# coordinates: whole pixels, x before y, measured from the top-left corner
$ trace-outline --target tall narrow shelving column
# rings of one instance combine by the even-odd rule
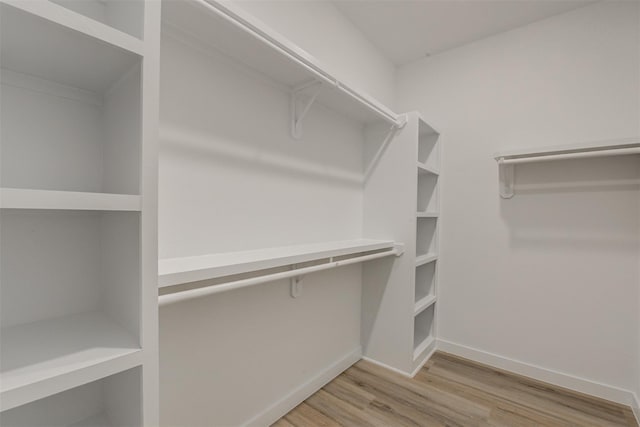
[[[435,312],[438,252],[439,192],[439,151],[438,135],[416,112],[407,113],[405,126],[388,145],[384,145],[387,128],[370,126],[366,129],[367,141],[365,145],[365,165],[372,172],[366,177],[364,195],[364,233],[372,238],[405,242],[405,254],[390,264],[379,263],[363,266],[362,325],[362,343],[365,358],[408,374],[414,373],[426,360],[435,348]]]
[[[413,346],[413,370],[421,367],[435,346],[435,321],[437,278],[438,245],[440,146],[438,141],[439,135],[423,119],[418,116],[417,161],[417,200],[416,223],[416,249],[415,268],[413,276],[414,299]]]
[[[156,136],[158,116],[159,30],[159,2],[132,1],[0,0],[1,163],[0,176],[0,305],[0,424],[10,426],[158,426],[157,379],[157,227]]]

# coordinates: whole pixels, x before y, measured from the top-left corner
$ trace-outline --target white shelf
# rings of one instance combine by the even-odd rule
[[[5,209],[44,209],[118,211],[141,211],[141,197],[136,195],[63,191],[40,190],[5,188],[0,188],[0,208]]]
[[[424,352],[432,346],[435,342],[435,338],[433,336],[429,336],[421,342],[414,350],[413,355],[413,360],[415,361],[419,359]]]
[[[579,144],[552,146],[529,148],[521,148],[501,151],[494,155],[495,160],[503,159],[508,160],[535,157],[557,156],[568,154],[590,153],[597,156],[599,152],[607,152],[611,156],[613,151],[631,148],[640,148],[640,137],[633,137],[606,141],[589,142]]]
[[[261,249],[248,251],[212,254],[199,256],[164,259],[159,260],[159,286],[163,287],[238,274],[328,258],[348,255],[377,250],[390,249],[394,247],[394,241],[389,241],[360,239],[356,240],[340,241]]]
[[[97,93],[103,93],[117,80],[141,59],[143,42],[49,1],[27,1],[1,0],[0,4],[2,67],[14,71]]]
[[[35,16],[67,28],[84,34],[112,45],[142,56],[144,51],[144,45],[142,40],[68,9],[53,2],[45,0],[33,0],[29,1],[19,0],[0,0],[0,2]]]
[[[417,162],[418,173],[421,174],[426,174],[439,175],[439,172],[434,168],[432,168],[423,163],[419,162]]]
[[[99,312],[66,316],[56,319],[39,321],[2,329],[1,336],[0,410],[6,410],[137,366],[142,363],[142,353],[136,338]]]
[[[340,81],[320,64],[316,59],[264,24],[229,2],[222,3],[214,0],[167,1],[163,6],[163,21],[171,27],[194,38],[272,79],[290,89],[295,89],[315,81],[322,82],[324,88],[317,97],[317,101],[333,109],[365,123],[383,121],[400,126],[400,118],[386,107],[366,94],[357,91]]]
[[[414,312],[414,316],[416,316],[436,302],[436,296],[434,295],[427,295],[415,303]]]
[[[439,213],[437,212],[432,212],[418,211],[415,215],[419,218],[437,218],[439,217]]]
[[[428,253],[426,254],[417,256],[416,259],[416,267],[435,261],[438,259],[438,255],[433,253]]]

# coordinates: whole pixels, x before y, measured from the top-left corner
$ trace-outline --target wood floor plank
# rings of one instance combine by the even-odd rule
[[[295,427],[340,427],[340,424],[336,421],[328,417],[308,404],[303,402],[288,414],[284,418],[291,423]]]
[[[287,417],[283,417],[271,426],[272,427],[298,427],[288,421]]]
[[[596,398],[507,372],[437,351],[413,379],[401,375],[366,361],[359,361],[276,423],[275,427],[362,427],[366,426],[379,427],[474,427],[639,427],[629,407]]]
[[[388,427],[377,418],[367,413],[348,403],[337,398],[321,389],[316,393],[306,400],[308,404],[328,417],[339,422],[339,424],[345,427],[360,427],[364,426],[383,427]]]
[[[347,381],[352,381],[354,385],[376,394],[376,399],[371,405],[371,411],[377,413],[384,413],[387,417],[391,416],[395,425],[409,427],[434,426],[444,426],[445,424],[430,414],[417,410],[411,406],[384,393],[380,393],[369,385],[346,375],[341,376]]]
[[[495,397],[502,398],[517,404],[524,404],[544,413],[554,414],[575,425],[611,427],[620,425],[625,420],[620,408],[610,405],[605,408],[600,401],[589,402],[574,396],[567,396],[554,387],[517,376],[498,371],[478,364],[462,363],[441,357],[436,360],[429,372],[434,375],[460,382],[466,386],[476,388]]]

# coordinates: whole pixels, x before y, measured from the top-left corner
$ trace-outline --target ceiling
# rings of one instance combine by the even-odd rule
[[[491,35],[515,28],[592,3],[595,0],[333,0],[336,6],[386,57],[396,64],[400,65],[468,43]]]

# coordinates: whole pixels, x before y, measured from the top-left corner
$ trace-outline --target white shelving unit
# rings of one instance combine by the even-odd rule
[[[437,300],[437,267],[439,254],[438,233],[440,219],[439,212],[440,149],[439,136],[416,112],[407,113],[407,123],[387,149],[370,180],[365,184],[365,231],[372,236],[391,238],[407,243],[405,256],[398,260],[390,271],[383,271],[381,266],[366,266],[363,270],[363,336],[369,337],[365,344],[365,357],[411,375],[422,366],[435,349],[435,315]],[[371,145],[369,154],[377,152],[381,129],[370,128],[369,132]],[[379,293],[379,289],[385,289],[382,298]]]
[[[157,375],[156,260],[156,142],[152,130],[157,128],[157,98],[159,37],[159,5],[137,1],[26,1],[0,0],[0,59],[2,156],[0,182],[1,260],[0,424],[13,426],[78,425],[157,425],[157,391],[148,387]]]
[[[437,268],[439,248],[438,242],[439,216],[432,212],[439,212],[439,183],[440,151],[439,134],[422,119],[418,115],[417,159],[418,163],[417,186],[416,251],[415,267],[413,272],[414,306],[413,342],[414,346],[413,357],[413,369],[422,366],[435,347],[435,314],[437,298]]]

